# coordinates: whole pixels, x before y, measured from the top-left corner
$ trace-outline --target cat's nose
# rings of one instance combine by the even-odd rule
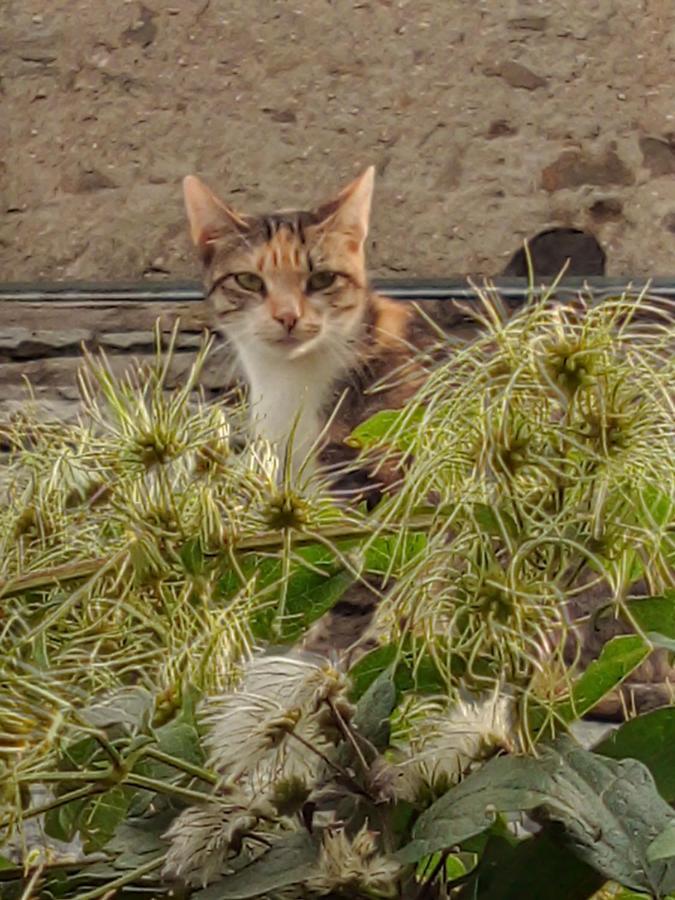
[[[298,316],[292,311],[288,311],[284,312],[281,312],[274,316],[274,317],[286,330],[290,335],[293,330],[298,320]]]

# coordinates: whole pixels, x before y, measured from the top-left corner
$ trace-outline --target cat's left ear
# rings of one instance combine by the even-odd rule
[[[366,171],[353,181],[333,200],[321,206],[316,212],[319,228],[338,230],[350,235],[362,245],[368,234],[369,221],[374,182],[375,166],[370,166]]]

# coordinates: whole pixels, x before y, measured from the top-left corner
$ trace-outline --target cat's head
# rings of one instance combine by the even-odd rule
[[[204,264],[206,293],[216,326],[241,349],[280,359],[292,359],[333,351],[350,344],[359,329],[369,300],[363,247],[367,236],[374,175],[372,166],[333,199],[310,211],[282,211],[269,215],[253,216],[237,212],[224,203],[200,179],[189,175],[183,180],[184,196],[192,237]]]

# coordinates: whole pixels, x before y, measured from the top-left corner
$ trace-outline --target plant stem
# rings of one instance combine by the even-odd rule
[[[351,729],[347,724],[331,699],[330,698],[326,701],[339,727],[347,741],[351,744],[361,764],[364,773],[367,772],[369,767],[364,757],[356,739]]]
[[[415,900],[422,900],[430,895],[433,883],[445,865],[449,852],[448,850],[441,852],[441,856],[431,873],[421,885]]]
[[[33,891],[42,874],[44,866],[42,864],[34,870],[21,895],[20,900],[31,900],[31,898],[35,896]]]
[[[211,795],[174,785],[152,778],[140,775],[135,773],[130,773],[123,783],[145,790],[149,790],[158,793],[162,793],[177,797],[188,801],[202,803],[216,801],[216,803],[218,798]]]
[[[21,814],[20,818],[25,819],[32,818],[73,801],[105,792],[109,786],[102,784],[90,784],[55,798],[51,801],[40,806],[31,808]],[[0,821],[0,829],[10,824],[11,819],[7,817]]]
[[[349,784],[355,792],[368,799],[372,800],[372,798],[344,768],[337,763],[331,760],[321,751],[300,735],[290,730],[289,735],[301,743],[307,749],[316,755],[331,769],[335,772]]]
[[[35,588],[90,576],[94,574],[112,559],[112,555],[64,564],[18,576],[0,582],[0,597],[11,596]]]
[[[127,549],[123,549],[114,554],[65,564],[0,581],[0,598],[19,594],[31,589],[38,588],[95,575],[101,574],[124,556]],[[321,534],[326,540],[355,539],[371,536],[383,531],[394,534],[400,530],[400,525],[395,523],[374,522],[359,524],[338,524],[322,529]],[[238,552],[253,552],[283,547],[285,531],[281,530],[243,538],[231,548]],[[430,512],[413,516],[405,523],[409,531],[428,531],[438,520],[438,513]],[[316,543],[315,533],[298,531],[293,533],[293,546]],[[40,625],[41,631],[50,625],[52,619],[62,614],[62,607]]]
[[[150,861],[95,889],[76,896],[75,900],[95,900],[100,897],[107,896],[114,896],[116,889],[130,883],[143,876],[159,868],[164,863],[164,855]]]
[[[151,757],[159,761],[182,771],[210,784],[215,785],[218,783],[218,776],[212,772],[188,762],[171,756],[154,747],[148,747],[143,755]]]
[[[109,777],[112,773],[110,769],[104,770],[67,771],[59,772],[43,772],[29,773],[18,778],[19,782],[24,783],[40,783],[72,781],[89,782],[97,782]]]
[[[95,865],[101,862],[100,858],[95,857],[90,859],[83,859],[76,862],[68,862],[58,861],[45,863],[41,866],[43,875],[52,871],[80,873],[86,867]],[[25,877],[25,868],[21,865],[12,865],[0,869],[0,882],[17,881]]]

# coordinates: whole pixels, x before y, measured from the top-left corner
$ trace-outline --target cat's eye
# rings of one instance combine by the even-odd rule
[[[320,270],[311,274],[307,281],[306,287],[307,293],[316,292],[325,290],[332,286],[335,282],[337,277],[337,273],[327,270]]]
[[[263,279],[254,273],[246,272],[234,274],[234,279],[239,286],[245,290],[258,293],[263,293],[265,289],[265,283]]]

